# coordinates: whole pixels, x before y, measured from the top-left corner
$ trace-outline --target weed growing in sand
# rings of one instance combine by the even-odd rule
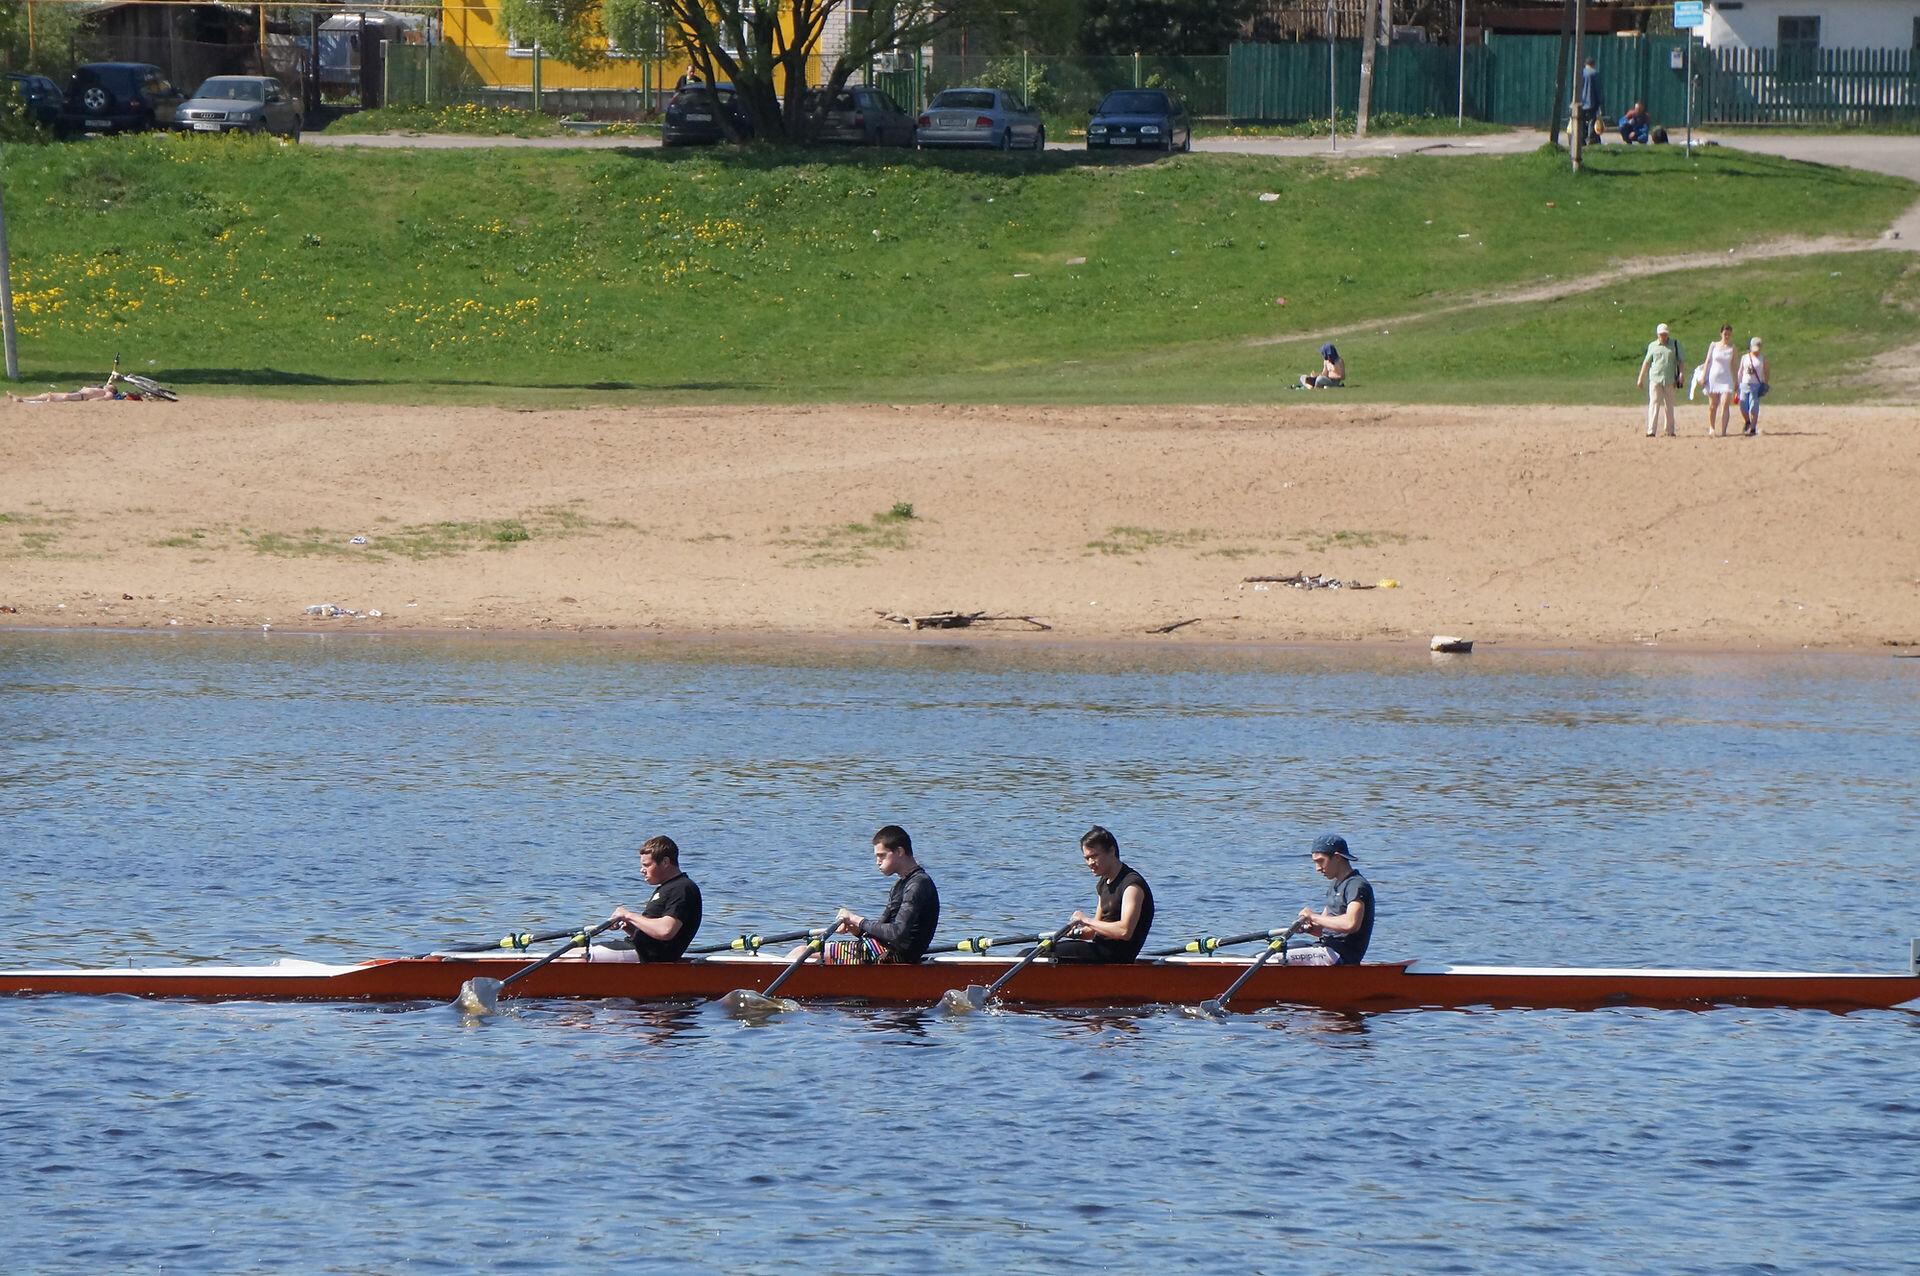
[[[151,543],[154,547],[169,548],[203,548],[208,534],[204,529],[192,529]]]
[[[246,537],[248,545],[257,553],[277,557],[359,557],[358,547],[347,545],[344,538],[320,528],[309,528],[297,534],[274,532],[249,533],[243,529],[241,534]]]
[[[1405,533],[1364,530],[1302,531],[1294,538],[1300,541],[1308,552],[1320,553],[1330,549],[1370,549],[1385,545],[1404,545],[1414,539]]]
[[[0,512],[0,557],[43,557],[50,556],[62,533],[58,529],[71,522],[71,517],[58,513],[40,515]]]
[[[1213,534],[1204,530],[1173,531],[1133,526],[1115,526],[1109,528],[1102,538],[1087,542],[1085,551],[1108,556],[1132,556],[1142,554],[1151,549],[1170,548],[1191,548],[1209,540]]]
[[[895,502],[888,510],[877,512],[866,521],[846,523],[823,529],[810,536],[777,540],[774,544],[805,549],[810,551],[793,560],[793,565],[804,566],[854,565],[872,561],[874,552],[904,550],[910,547],[910,524],[918,519],[910,502]]]

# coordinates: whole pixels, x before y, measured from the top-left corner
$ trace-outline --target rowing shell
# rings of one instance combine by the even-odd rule
[[[1353,1011],[1472,1007],[1588,1009],[1612,1006],[1679,1007],[1721,1005],[1818,1008],[1839,1011],[1920,1005],[1920,966],[1906,974],[1493,967],[1400,962],[1327,967],[1264,966],[1236,995],[1236,1007],[1287,1005]],[[288,958],[269,966],[191,966],[174,968],[0,971],[0,995],[71,994],[256,1001],[451,1001],[470,978],[502,978],[526,964],[519,956],[443,953],[338,966]],[[1006,1003],[1036,1007],[1104,1007],[1197,1003],[1217,995],[1249,966],[1249,959],[1208,956],[1108,965],[1033,964],[1006,992]],[[764,989],[788,963],[774,956],[728,954],[656,964],[558,960],[511,988],[511,999],[627,999],[643,1001],[719,998],[734,988]],[[945,954],[920,965],[801,966],[781,992],[799,1001],[846,1001],[880,1005],[932,1005],[949,991],[989,983],[1012,966],[1013,959]]]

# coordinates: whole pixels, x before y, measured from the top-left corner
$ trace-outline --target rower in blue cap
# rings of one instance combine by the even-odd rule
[[[1323,909],[1301,908],[1299,919],[1303,928],[1320,942],[1289,951],[1285,957],[1289,965],[1323,965],[1360,963],[1370,942],[1375,916],[1374,895],[1370,882],[1352,865],[1353,856],[1343,836],[1331,833],[1318,836],[1309,850],[1315,869],[1331,883]]]

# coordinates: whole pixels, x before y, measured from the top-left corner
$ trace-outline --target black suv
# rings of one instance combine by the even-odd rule
[[[80,65],[71,76],[57,126],[63,134],[110,133],[168,128],[173,124],[175,110],[184,97],[156,65],[136,63],[107,62]]]

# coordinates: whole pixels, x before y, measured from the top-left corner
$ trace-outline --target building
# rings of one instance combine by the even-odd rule
[[[1705,5],[1707,23],[1701,38],[1710,47],[1725,49],[1761,49],[1786,58],[1805,57],[1822,49],[1920,51],[1920,0],[1729,0]]]

